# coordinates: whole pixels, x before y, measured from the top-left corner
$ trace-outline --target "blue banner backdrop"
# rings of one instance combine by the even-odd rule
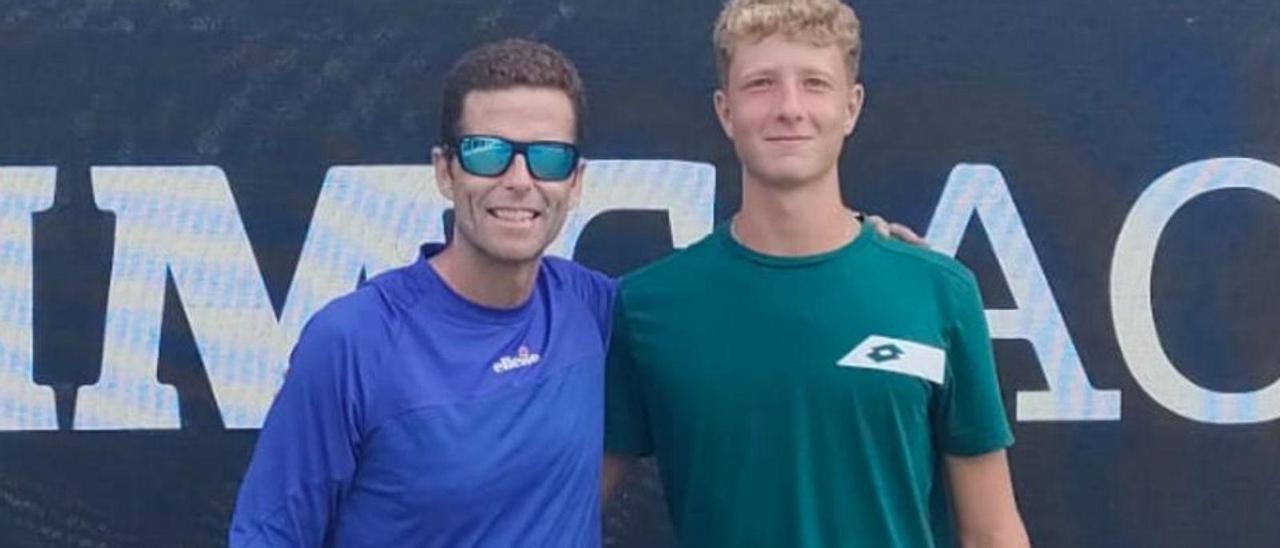
[[[737,210],[739,167],[711,112],[714,75],[708,35],[719,2],[538,0],[317,2],[44,0],[0,2],[0,481],[0,546],[214,546],[222,544],[238,484],[296,332],[312,311],[369,275],[408,259],[417,240],[444,238],[449,206],[431,189],[428,148],[436,138],[442,74],[461,52],[484,41],[520,34],[546,40],[576,59],[589,87],[587,198],[552,251],[618,275],[692,242]],[[988,309],[1004,395],[1018,442],[1011,452],[1014,479],[1029,531],[1036,546],[1133,547],[1276,546],[1280,541],[1275,501],[1280,495],[1280,337],[1280,4],[1272,1],[866,2],[856,5],[865,24],[867,108],[841,162],[847,202],[908,224],[976,270]],[[671,545],[659,483],[649,467],[631,476],[606,515],[606,546],[649,547]]]

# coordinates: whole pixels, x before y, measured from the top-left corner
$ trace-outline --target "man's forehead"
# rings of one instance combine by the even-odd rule
[[[519,86],[492,90],[472,90],[464,97],[460,127],[467,132],[485,132],[505,134],[509,132],[524,133],[533,133],[544,138],[568,139],[573,136],[575,122],[572,102],[567,93],[556,88]]]
[[[846,70],[844,54],[836,44],[818,44],[813,41],[781,34],[773,34],[759,39],[738,41],[730,49],[728,70],[731,75],[762,71],[791,70],[805,72],[835,73]]]

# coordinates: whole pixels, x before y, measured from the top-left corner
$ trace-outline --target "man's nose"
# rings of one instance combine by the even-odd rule
[[[775,107],[778,118],[786,121],[793,122],[804,118],[804,109],[802,99],[802,92],[799,82],[792,82],[788,81],[783,83],[778,89],[777,102]]]
[[[523,153],[516,153],[512,159],[512,163],[502,177],[502,186],[516,190],[527,190],[533,187],[534,181],[529,171],[526,158]]]

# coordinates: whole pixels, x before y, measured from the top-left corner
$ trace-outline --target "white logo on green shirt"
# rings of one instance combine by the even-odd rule
[[[871,335],[862,341],[836,363],[840,366],[873,369],[915,376],[937,384],[943,384],[945,376],[946,353],[940,348],[920,343],[878,335]]]

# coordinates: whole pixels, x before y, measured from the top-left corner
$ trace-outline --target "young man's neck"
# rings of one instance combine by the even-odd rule
[[[493,260],[467,244],[461,243],[455,238],[453,243],[428,260],[431,265],[442,279],[453,291],[472,303],[492,308],[515,308],[524,303],[532,293],[540,264],[540,259],[522,263],[515,263]]]
[[[860,231],[860,224],[842,203],[837,177],[834,172],[822,180],[793,186],[771,185],[758,182],[744,172],[742,208],[732,221],[733,236],[743,245],[757,252],[777,256],[800,256],[817,254],[838,249],[853,240]]]

